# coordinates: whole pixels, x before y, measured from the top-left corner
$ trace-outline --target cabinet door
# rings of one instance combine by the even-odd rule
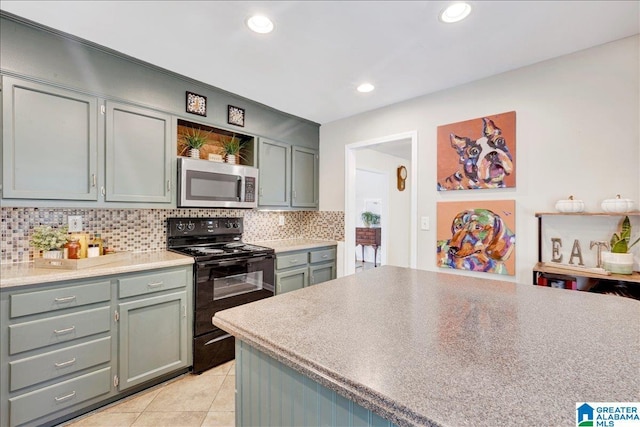
[[[331,262],[322,264],[313,265],[309,267],[310,276],[309,280],[309,284],[312,285],[320,283],[331,280],[336,278],[336,266],[335,262]]]
[[[92,96],[12,78],[4,76],[3,81],[3,140],[2,144],[3,170],[3,198],[83,200],[97,200],[97,99]]]
[[[276,290],[275,294],[277,295],[295,290],[300,289],[308,285],[308,270],[306,266],[302,268],[298,268],[284,272],[276,272]]]
[[[259,192],[258,205],[263,206],[290,206],[290,201],[291,159],[290,152],[290,145],[261,139],[259,143]]]
[[[123,390],[188,365],[188,320],[186,315],[187,299],[187,293],[183,291],[166,295],[140,299],[119,304],[119,390]]]
[[[106,118],[106,186],[105,201],[164,203],[171,203],[172,151],[171,116],[153,110],[107,101]]]
[[[318,180],[319,173],[318,168],[319,165],[318,154],[316,150],[294,146],[292,150],[292,207],[318,208],[318,195],[319,191]]]

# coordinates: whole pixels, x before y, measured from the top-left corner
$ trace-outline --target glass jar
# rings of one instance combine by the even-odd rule
[[[99,248],[99,255],[104,255],[104,243],[100,233],[95,233],[95,235],[92,241],[93,244],[98,246]]]
[[[67,255],[69,259],[79,259],[80,257],[80,244],[78,239],[72,239],[65,244],[65,248],[67,249]]]

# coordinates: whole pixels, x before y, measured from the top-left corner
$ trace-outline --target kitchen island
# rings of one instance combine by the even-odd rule
[[[576,425],[576,402],[631,402],[640,400],[640,302],[616,296],[574,292],[388,266],[374,269],[215,314],[214,324],[236,336],[236,425],[320,424],[411,425],[443,426],[484,425]]]

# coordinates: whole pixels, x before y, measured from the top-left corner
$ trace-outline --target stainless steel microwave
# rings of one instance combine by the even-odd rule
[[[253,167],[187,158],[178,158],[178,196],[177,207],[218,208],[257,208],[258,169]]]

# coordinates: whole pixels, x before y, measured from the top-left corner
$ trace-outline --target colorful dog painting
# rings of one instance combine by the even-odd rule
[[[458,211],[450,221],[449,232],[447,238],[440,238],[441,231],[438,230],[439,237],[437,249],[437,259],[439,267],[500,274],[512,274],[514,263],[509,261],[513,261],[516,240],[512,225],[508,225],[504,217],[513,215],[513,209],[502,209],[500,214],[493,210],[484,208],[471,208]],[[441,222],[439,217],[439,228]]]
[[[438,191],[475,189],[500,188],[515,186],[515,111],[498,115],[438,127],[438,180],[437,187]],[[495,123],[505,122],[505,131]],[[478,139],[474,139],[472,135],[479,135]],[[508,147],[507,140],[512,147]]]

